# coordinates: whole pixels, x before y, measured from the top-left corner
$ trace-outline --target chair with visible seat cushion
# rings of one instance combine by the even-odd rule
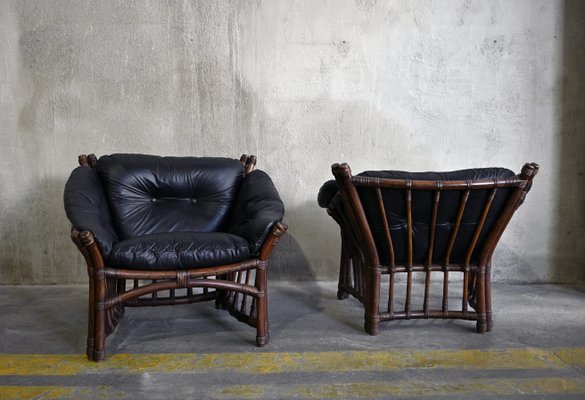
[[[343,299],[351,295],[358,299],[365,307],[365,330],[374,336],[379,330],[379,321],[401,319],[428,318],[475,320],[477,332],[483,333],[492,329],[492,318],[490,272],[492,255],[501,236],[515,211],[522,203],[539,169],[537,164],[526,164],[519,175],[505,168],[484,168],[445,172],[367,171],[354,176],[347,164],[333,164],[332,169],[335,179],[325,183],[319,191],[318,202],[338,224],[341,230],[341,253],[338,298]],[[431,282],[438,274],[439,296],[431,294]],[[454,297],[452,288],[458,285],[462,288],[459,295]],[[413,293],[419,282],[422,293]],[[382,276],[389,277],[382,287]]]
[[[261,170],[254,170],[256,157],[243,155],[240,160],[226,158],[166,157],[138,154],[112,154],[97,158],[93,155],[79,157],[80,165],[72,173],[65,186],[64,199],[66,213],[73,226],[71,237],[85,258],[89,276],[89,303],[87,355],[90,360],[100,361],[105,358],[105,339],[117,326],[126,306],[148,306],[182,304],[212,300],[239,320],[257,328],[256,344],[263,347],[268,340],[267,291],[267,273],[268,259],[274,246],[287,229],[282,222],[284,207],[271,178]]]

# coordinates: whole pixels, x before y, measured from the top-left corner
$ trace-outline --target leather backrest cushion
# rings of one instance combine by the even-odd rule
[[[244,168],[238,160],[225,158],[191,157],[166,157],[138,154],[114,154],[100,157],[97,166],[112,213],[115,227],[121,239],[125,239],[149,234],[169,232],[214,232],[222,229],[244,174]]]
[[[383,201],[390,227],[396,263],[406,263],[408,238],[406,190],[382,189]],[[379,178],[421,180],[438,180],[442,181],[461,180],[477,181],[509,178],[515,175],[511,170],[500,168],[485,168],[447,172],[434,172],[412,173],[401,171],[367,171],[359,175]],[[435,191],[412,190],[413,241],[414,261],[420,263],[426,260],[429,246]],[[458,190],[443,190],[440,195],[433,255],[433,260],[438,263],[444,260],[453,228],[456,222],[457,216],[464,191]],[[450,262],[463,262],[488,198],[489,190],[472,190],[467,201],[459,230],[451,255]],[[389,250],[376,194],[372,188],[359,187],[358,191],[376,243],[381,264],[389,264]],[[490,230],[505,204],[512,190],[500,187],[497,191],[471,260],[476,259],[481,248]]]

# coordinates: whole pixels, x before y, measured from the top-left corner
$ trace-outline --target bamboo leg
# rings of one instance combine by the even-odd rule
[[[486,266],[479,266],[477,276],[477,305],[478,321],[477,319],[476,329],[478,333],[485,333],[487,330],[486,305]]]
[[[116,294],[119,295],[125,292],[126,290],[126,280],[124,279],[120,279],[118,280],[117,281],[117,290]],[[124,304],[120,303],[116,308],[116,318],[118,322],[123,316],[125,312],[125,309]]]
[[[89,279],[88,314],[88,327],[87,336],[86,355],[89,360],[94,360],[95,332],[95,286],[93,270],[92,268],[88,268]]]
[[[486,308],[487,328],[487,332],[491,331],[493,327],[492,317],[491,292],[491,265],[488,264],[486,269],[485,282],[485,298],[486,302],[485,306]]]
[[[262,347],[268,343],[268,327],[267,304],[267,274],[266,265],[262,265],[257,268],[256,282],[256,286],[259,291],[257,303],[257,334],[256,343],[258,347]]]
[[[477,302],[476,298],[477,290],[477,270],[472,269],[470,272],[468,284],[468,296],[467,298],[469,306],[475,310],[477,310]]]
[[[349,250],[345,239],[342,233],[341,255],[339,277],[337,297],[340,301],[349,297],[350,295],[343,289],[348,286],[350,281],[350,270],[349,272],[350,265],[350,261]]]
[[[216,289],[216,296],[215,303],[216,309],[225,309],[225,305],[224,300],[225,302],[226,293],[224,290]],[[219,275],[218,274],[217,279],[222,280],[226,280],[228,276],[224,275]],[[245,155],[241,156],[244,157]]]
[[[106,284],[105,275],[103,269],[96,271],[96,295],[94,307],[95,313],[95,342],[93,356],[93,361],[102,361],[105,359],[106,317],[105,303],[106,291]]]
[[[371,268],[369,275],[366,280],[368,286],[365,291],[365,320],[364,327],[366,332],[373,336],[378,334],[380,318],[379,307],[381,272],[379,268]]]

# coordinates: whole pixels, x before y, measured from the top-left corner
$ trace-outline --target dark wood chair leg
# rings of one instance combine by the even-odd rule
[[[478,270],[477,277],[477,308],[478,318],[476,326],[476,331],[481,334],[487,332],[486,302],[486,270],[485,266],[480,266]]]
[[[261,266],[257,268],[256,282],[256,286],[259,290],[259,294],[257,300],[257,331],[256,344],[258,347],[262,347],[268,343],[268,327],[267,304],[267,273],[266,266]]]
[[[491,282],[491,265],[488,265],[486,269],[485,284],[486,311],[487,325],[487,329],[486,327],[487,333],[491,331],[493,327],[492,315]]]
[[[351,285],[350,268],[350,259],[349,250],[345,239],[342,234],[340,266],[337,297],[340,300],[347,299],[350,295],[343,289]]]
[[[106,300],[106,281],[103,269],[96,271],[95,277],[96,293],[94,308],[95,318],[95,339],[93,357],[93,361],[103,361],[105,357],[106,321],[105,298]]]
[[[226,296],[226,291],[220,289],[216,289],[215,307],[219,310],[223,310],[227,308],[225,306]],[[228,276],[223,274],[216,276],[216,279],[223,280],[228,280]],[[247,157],[248,156],[244,155],[242,157],[246,156]]]
[[[93,272],[90,269],[89,274],[89,285],[88,308],[88,321],[87,340],[86,353],[88,360],[94,360],[95,332],[95,288]]]
[[[369,275],[366,279],[366,288],[364,292],[365,318],[364,328],[366,332],[373,336],[377,335],[379,331],[380,316],[379,311],[381,272],[378,268],[372,268],[367,275]]]
[[[366,313],[365,315],[365,319],[364,328],[367,333],[373,336],[376,336],[379,332],[379,316],[377,319],[376,317]]]

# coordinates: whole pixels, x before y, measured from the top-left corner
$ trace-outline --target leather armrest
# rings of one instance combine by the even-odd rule
[[[284,206],[276,189],[270,177],[264,172],[260,170],[255,170],[245,176],[239,191],[236,197],[228,225],[228,232],[245,238],[251,246],[252,254],[257,255],[261,248],[273,225],[278,222],[282,221],[284,213]]]
[[[336,180],[329,180],[322,185],[319,191],[317,199],[319,206],[323,208],[327,208],[333,198],[339,190]]]
[[[65,186],[64,193],[64,205],[67,216],[74,227],[80,231],[90,231],[94,236],[102,252],[102,256],[107,260],[111,251],[113,244],[119,241],[118,236],[113,227],[111,215],[107,201],[99,177],[94,169],[86,167],[76,167],[72,172]]]

